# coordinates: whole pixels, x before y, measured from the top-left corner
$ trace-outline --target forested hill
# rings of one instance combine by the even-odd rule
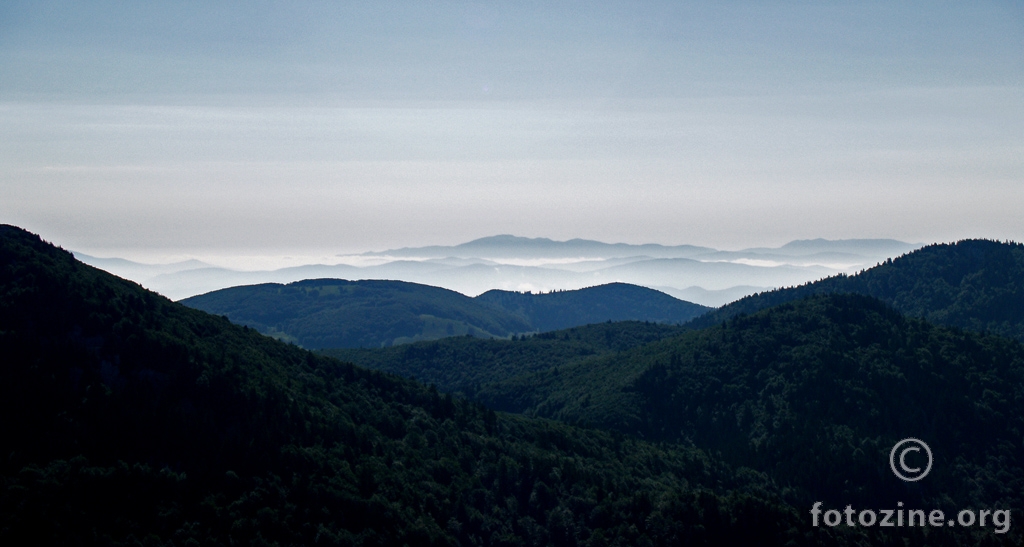
[[[684,323],[710,310],[711,308],[677,299],[659,291],[625,283],[612,283],[576,290],[535,294],[496,290],[492,290],[477,296],[476,300],[489,303],[511,312],[523,315],[536,330],[551,331],[607,321],[641,320],[662,323]]]
[[[446,289],[408,282],[379,280],[350,281],[335,279],[312,279],[283,285],[274,283],[228,288],[185,299],[181,303],[213,314],[224,315],[234,322],[254,328],[265,334],[312,349],[329,348],[379,348],[419,341],[466,335],[482,338],[504,338],[523,333],[553,330],[609,321],[634,320],[664,323],[683,323],[710,309],[650,289],[619,283],[578,290],[534,295],[503,291],[492,291],[473,298]]]
[[[314,279],[282,285],[274,283],[228,288],[185,299],[181,303],[213,314],[224,315],[234,322],[252,327],[264,333],[310,348],[345,347],[379,347],[421,340],[468,334],[481,337],[505,337],[515,333],[533,331],[531,325],[522,317],[450,290],[410,282],[377,280],[351,281],[335,279]]]
[[[785,506],[763,475],[748,471],[736,473],[698,450],[651,445],[625,437],[495,413],[412,382],[327,359],[177,303],[75,261],[71,255],[15,227],[0,226],[0,467],[0,543],[54,545],[681,545],[851,545],[885,537],[876,531],[848,533],[809,527],[804,509]],[[913,545],[959,537],[943,529],[926,536],[914,528],[905,532]]]
[[[789,485],[800,499],[869,506],[894,499],[923,504],[1012,507],[1017,515],[1024,509],[1024,345],[1009,339],[934,326],[920,319],[907,318],[875,299],[859,295],[819,295],[729,320],[717,326],[491,386],[479,397],[494,407],[638,434],[650,440],[692,443],[731,462],[766,472],[781,484]],[[907,490],[888,471],[888,450],[906,436],[925,439],[938,459],[931,477]]]
[[[852,276],[837,276],[793,288],[782,289],[750,296],[711,312],[689,323],[692,328],[707,327],[739,314],[749,314],[761,309],[806,297],[813,294],[838,293],[854,293],[872,296],[885,302],[904,314],[923,318],[938,324],[994,333],[1024,341],[1024,244],[984,240],[965,240],[950,244],[938,244],[927,246]]]

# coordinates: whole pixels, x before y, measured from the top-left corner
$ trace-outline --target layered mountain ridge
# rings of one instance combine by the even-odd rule
[[[282,283],[321,278],[398,280],[446,288],[472,297],[493,289],[521,292],[552,292],[619,282],[648,287],[700,305],[717,306],[767,288],[797,285],[841,272],[850,273],[914,249],[917,245],[890,240],[806,240],[792,242],[776,249],[758,248],[730,251],[687,245],[670,246],[653,244],[638,245],[581,240],[559,241],[496,235],[453,246],[418,247],[315,259],[315,263],[270,270],[253,269],[249,266],[232,268],[192,262],[152,265],[80,255],[85,262],[130,279],[176,300],[228,287],[269,283]]]
[[[873,296],[847,293],[815,294],[721,320],[704,329],[643,322],[602,323],[505,340],[457,337],[373,350],[354,350],[383,369],[403,363],[403,374],[431,373],[455,385],[464,372],[463,393],[520,416],[493,411],[438,389],[318,355],[179,304],[75,261],[70,254],[14,227],[0,226],[0,431],[0,540],[11,543],[32,533],[42,543],[190,545],[268,544],[443,545],[763,544],[772,545],[1000,545],[1020,542],[1020,530],[1012,527],[814,527],[807,512],[812,500],[830,507],[940,509],[953,516],[962,509],[1021,512],[1024,470],[1024,345],[1010,338],[933,324],[932,310],[957,310],[944,317],[991,322],[993,293],[1012,303],[1017,245],[968,245],[939,253],[890,279],[919,280],[893,298],[907,305],[917,293],[923,320]],[[919,483],[902,482],[889,470],[889,449],[906,436],[927,440],[935,456],[933,473]],[[933,295],[964,294],[950,301]],[[944,268],[959,263],[983,267]]]
[[[72,255],[12,226],[0,227],[0,403],[0,542],[17,545],[30,537],[37,544],[145,545],[556,545],[646,543],[653,545],[747,543],[850,544],[817,531],[798,532],[800,517],[760,475],[740,474],[696,449],[660,447],[625,437],[493,412],[413,382],[325,358],[179,304],[74,260]]]

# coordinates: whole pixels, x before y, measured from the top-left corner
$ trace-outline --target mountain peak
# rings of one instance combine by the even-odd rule
[[[461,248],[496,245],[521,245],[561,243],[547,238],[531,238],[507,234],[498,234],[500,235],[488,236],[472,240],[455,246]]]

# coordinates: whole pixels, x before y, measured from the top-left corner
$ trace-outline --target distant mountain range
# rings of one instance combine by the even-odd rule
[[[459,245],[398,249],[337,258],[338,265],[313,264],[266,271],[239,271],[191,261],[160,265],[148,265],[121,260],[97,258],[82,254],[75,255],[87,263],[132,280],[169,297],[179,299],[234,286],[268,283],[286,283],[315,278],[400,280],[441,287],[472,296],[491,290],[546,292],[575,289],[617,282],[629,283],[659,290],[678,298],[708,306],[720,306],[743,296],[778,287],[793,286],[839,273],[852,273],[912,250],[918,246],[892,240],[815,240],[795,241],[775,249],[761,248],[731,251],[684,245],[679,246],[611,244],[587,240],[554,241],[542,238],[532,239],[505,235],[479,239]]]
[[[636,320],[681,324],[710,310],[647,288],[619,283],[577,290],[543,294],[490,291],[473,299],[446,289],[398,281],[351,281],[332,279],[315,279],[287,284],[264,284],[229,288],[181,300],[184,305],[228,318],[266,334],[310,348],[379,347],[463,335],[487,338],[503,338],[518,334],[552,330],[606,321]]]
[[[370,256],[413,258],[469,258],[510,259],[557,259],[571,257],[587,259],[628,258],[642,256],[652,258],[688,258],[698,260],[758,259],[773,260],[780,257],[795,258],[807,263],[821,259],[859,259],[872,254],[900,254],[914,247],[903,242],[887,239],[861,239],[832,241],[823,239],[793,241],[779,248],[752,248],[739,251],[722,251],[707,247],[688,245],[667,246],[656,244],[611,244],[592,240],[578,239],[559,241],[543,238],[528,238],[511,235],[499,235],[479,239],[453,246],[433,246],[397,249],[363,254]]]
[[[576,239],[565,241],[557,241],[546,238],[528,238],[505,234],[481,238],[453,246],[439,246],[413,247],[365,253],[369,256],[376,256],[414,258],[447,258],[451,257],[470,258],[509,259],[556,259],[570,257],[590,259],[602,259],[644,256],[659,258],[688,258],[703,254],[717,252],[713,249],[689,245],[669,246],[654,244],[633,245],[620,243],[612,244],[592,240]]]

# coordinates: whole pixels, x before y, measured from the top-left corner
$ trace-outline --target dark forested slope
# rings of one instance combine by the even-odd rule
[[[185,299],[181,303],[207,312],[226,316],[233,321],[308,348],[343,347],[378,347],[420,340],[467,334],[485,337],[502,337],[534,329],[520,316],[446,289],[402,281],[315,279],[282,285],[275,283],[228,288]]]
[[[750,296],[702,316],[689,324],[692,328],[703,328],[739,314],[750,313],[778,304],[804,298],[812,294],[843,293],[865,294],[880,299],[904,314],[923,318],[938,324],[994,333],[1024,341],[1024,244],[984,240],[964,240],[956,243],[930,245],[852,276],[838,276],[793,288],[782,289]]]
[[[179,304],[75,261],[72,256],[15,227],[0,226],[0,469],[0,543],[68,545],[510,545],[847,544],[858,538],[841,530],[811,529],[802,510],[784,506],[762,474],[733,471],[695,449],[660,447],[604,433],[495,413],[412,382],[324,358]],[[921,530],[909,530],[911,543],[924,544]]]
[[[477,296],[476,300],[488,303],[525,317],[536,330],[549,331],[608,321],[642,320],[663,323],[684,323],[710,310],[710,308],[677,299],[659,291],[625,283],[612,283],[576,290],[535,294],[496,290],[492,290]]]
[[[1024,346],[1010,339],[939,327],[902,315],[876,299],[858,295],[821,295],[726,321],[718,326],[659,341],[623,353],[601,356],[487,387],[477,397],[494,407],[639,434],[648,439],[689,443],[718,454],[730,462],[764,471],[781,483],[791,485],[800,499],[844,503],[878,504],[893,496],[922,503],[1011,506],[1019,513],[1024,505]],[[905,436],[926,439],[938,458],[934,474],[908,491],[888,471],[888,449]]]
[[[613,323],[601,323],[529,336],[521,336],[508,340],[488,340],[465,336],[385,348],[369,349],[324,349],[320,353],[370,368],[397,374],[434,385],[442,391],[473,397],[484,386],[538,371],[554,369],[590,357],[622,351],[685,332],[683,327],[664,324],[622,321]]]

